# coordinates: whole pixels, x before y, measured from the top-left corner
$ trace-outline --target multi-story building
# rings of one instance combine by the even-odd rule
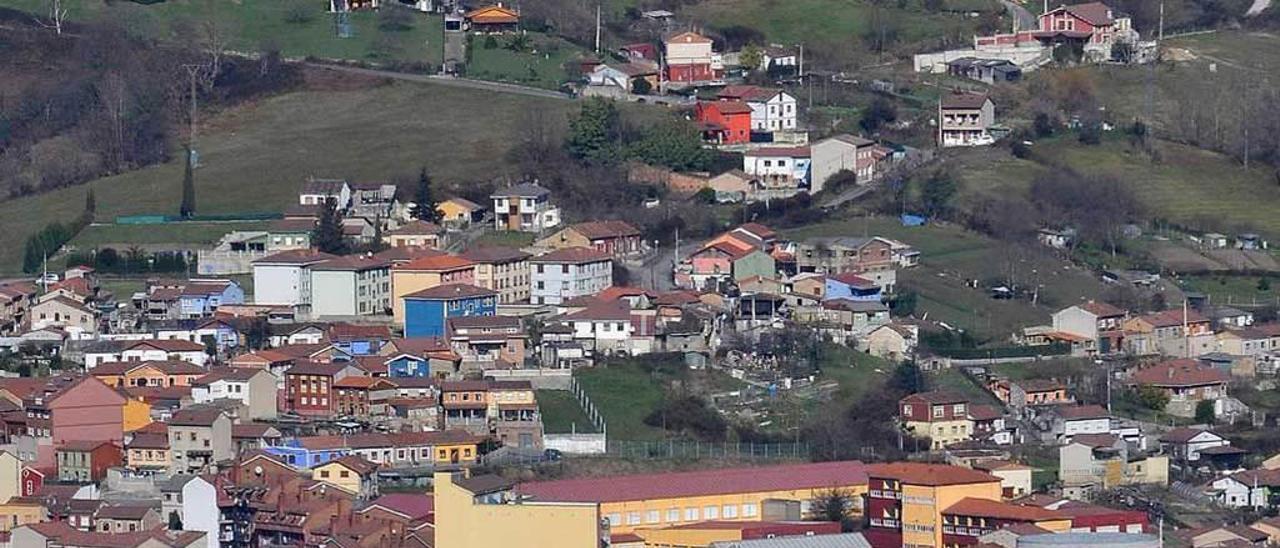
[[[300,249],[281,252],[253,261],[253,294],[255,304],[291,306],[305,308],[311,305],[313,293],[311,285],[310,267],[337,258],[333,255],[309,249]]]
[[[383,240],[392,247],[413,247],[440,248],[445,229],[433,223],[421,220],[414,220],[388,232]]]
[[[886,292],[890,291],[897,278],[894,274],[896,265],[892,242],[878,237],[836,237],[832,238],[813,238],[798,242],[795,256],[798,272],[817,272],[830,274],[850,272],[877,283]]]
[[[967,92],[946,93],[939,99],[938,114],[938,142],[941,147],[975,146],[992,144],[994,139],[988,130],[995,124],[995,104],[986,94]]]
[[[973,433],[973,422],[969,416],[969,399],[962,395],[940,391],[934,391],[909,395],[900,400],[901,420],[905,428],[919,436],[930,438],[933,449],[941,449],[951,444],[970,440]]]
[[[1123,337],[1123,325],[1127,315],[1126,311],[1104,302],[1090,301],[1082,304],[1068,307],[1052,314],[1052,326],[1054,331],[1079,336],[1091,342],[1091,347],[1099,353],[1108,354],[1120,350]]]
[[[1153,388],[1163,392],[1169,399],[1164,411],[1178,416],[1194,417],[1196,405],[1204,401],[1213,401],[1227,397],[1227,386],[1230,380],[1230,375],[1222,370],[1192,359],[1178,359],[1143,368],[1134,373],[1130,382],[1137,386]]]
[[[818,510],[807,504],[822,493],[838,490],[857,500],[867,492],[867,466],[858,461],[794,464],[684,472],[675,472],[534,482],[520,484],[515,491],[538,503],[567,502],[598,504],[601,517],[608,521],[611,535],[625,535],[643,529],[712,521],[755,522],[768,520],[767,505],[794,506],[800,515]],[[999,479],[994,477],[995,493],[999,497]]]
[[[353,190],[350,184],[346,180],[326,179],[318,179],[310,176],[304,183],[299,193],[299,205],[308,206],[322,206],[332,199],[339,211],[344,211],[351,206]]]
[[[811,158],[811,192],[815,193],[821,191],[832,176],[842,171],[854,172],[858,183],[869,182],[875,175],[876,160],[873,154],[874,142],[864,138],[847,134],[839,134],[814,143],[810,146]]]
[[[531,303],[536,304],[559,304],[568,299],[597,294],[612,285],[612,262],[611,255],[587,248],[565,248],[530,259],[531,269]]]
[[[210,406],[201,406],[179,410],[168,422],[169,447],[171,457],[170,474],[199,474],[215,471],[217,463],[233,458],[235,454],[232,439],[232,420],[218,408]]]
[[[1171,309],[1130,318],[1123,322],[1123,345],[1126,352],[1140,356],[1156,354],[1178,358],[1194,358],[1217,350],[1217,340],[1213,332],[1212,321],[1193,309]]]
[[[126,398],[94,377],[84,377],[58,390],[51,396],[34,395],[31,405],[24,404],[29,413],[38,413],[39,407],[47,407],[51,439],[55,447],[69,441],[111,442],[118,445],[123,442],[124,409]]]
[[[527,183],[498,190],[491,197],[494,203],[495,229],[502,231],[540,232],[558,226],[561,221],[560,208],[550,203],[550,191],[538,185]]]
[[[311,317],[344,317],[378,315],[386,315],[391,309],[391,261],[374,257],[355,255],[332,259],[311,266],[310,271],[312,292]]]
[[[401,264],[394,265],[391,270],[392,306],[394,319],[397,324],[403,325],[405,320],[404,309],[404,297],[409,294],[443,285],[454,284],[475,284],[475,264],[468,259],[451,255],[435,255],[420,258]]]
[[[520,546],[526,548],[595,548],[607,543],[609,531],[601,526],[601,508],[597,503],[549,500],[533,504],[521,500],[519,504],[511,483],[495,476],[470,477],[465,473],[437,472],[434,477],[435,497],[434,541],[436,546]]]
[[[782,131],[791,131],[797,128],[798,111],[796,98],[784,90],[747,85],[731,85],[724,88],[718,95],[719,100],[742,101],[751,107],[751,131],[757,133],[770,133]]]
[[[778,192],[774,197],[782,197],[809,188],[811,177],[811,152],[808,146],[799,147],[761,147],[744,152],[742,171],[759,181],[762,190]]]
[[[106,478],[107,469],[123,465],[123,456],[121,446],[109,441],[72,440],[63,443],[56,448],[55,453],[59,481],[70,483],[86,483],[102,481]]]
[[[505,446],[539,450],[543,449],[543,425],[532,385],[529,381],[490,381],[488,388],[487,401],[490,407],[489,413],[493,420],[492,434]]]
[[[868,466],[866,472],[868,479],[865,513],[868,523],[863,535],[874,548],[897,548],[906,546],[941,548],[955,544],[945,542],[944,537],[953,534],[944,528],[955,526],[953,520],[944,520],[944,514],[954,505],[969,498],[997,502],[1001,500],[1002,491],[1000,478],[977,470],[947,465],[901,462]]]
[[[1145,484],[1168,485],[1168,457],[1163,455],[1144,456],[1134,452],[1124,440],[1111,434],[1078,434],[1071,442],[1059,448],[1059,477],[1063,487],[1063,496],[1077,500],[1084,500],[1094,491],[1114,488],[1123,485]]]
[[[231,367],[210,370],[207,374],[192,382],[192,399],[197,404],[210,403],[216,400],[225,399],[238,401],[246,406],[250,420],[274,419],[277,415],[277,391],[278,379],[268,369]]]
[[[207,373],[205,369],[189,362],[174,360],[165,360],[161,361],[129,361],[100,363],[89,373],[111,387],[149,387],[190,386],[194,381]]]
[[[335,398],[332,394],[334,383],[350,375],[358,375],[363,373],[349,363],[322,363],[311,361],[301,361],[296,363],[285,372],[285,395],[284,410],[298,415],[315,416],[332,416],[336,408]]]
[[[530,272],[529,259],[531,255],[517,249],[502,247],[475,247],[464,252],[459,256],[474,263],[474,284],[497,292],[499,304],[509,304],[527,302],[530,296]]]
[[[720,81],[724,76],[724,69],[722,57],[714,52],[712,39],[693,32],[684,32],[664,39],[665,54],[663,58],[666,72],[666,82],[687,85]]]
[[[360,500],[369,500],[376,497],[378,492],[376,471],[377,473],[378,465],[357,455],[347,455],[313,467],[311,471],[313,480],[325,482],[356,496]]]
[[[489,381],[447,381],[440,384],[440,404],[443,411],[443,424],[445,429],[460,429],[479,435],[488,435],[490,431],[489,410]]]
[[[144,473],[151,472],[168,472],[172,463],[167,434],[140,432],[132,435],[125,445],[125,463],[131,470]]]
[[[740,101],[726,101],[701,101],[697,103],[694,114],[704,141],[714,145],[744,145],[751,142],[751,122],[752,108],[747,104]]]
[[[496,315],[497,293],[489,289],[467,284],[448,284],[434,287],[406,295],[403,297],[405,312],[404,328],[406,337],[442,337],[446,335],[447,321],[451,318],[478,316],[491,316]]]
[[[528,336],[520,318],[509,316],[468,316],[464,317],[450,318],[447,322],[447,330],[450,347],[461,357],[463,362],[479,362],[491,366],[502,363],[518,367],[525,363]],[[482,365],[482,369],[490,368]]]

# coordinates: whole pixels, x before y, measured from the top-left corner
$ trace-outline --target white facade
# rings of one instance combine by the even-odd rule
[[[1098,316],[1078,306],[1072,306],[1052,314],[1052,322],[1054,331],[1076,335],[1091,340],[1098,340]]]
[[[583,263],[555,263],[531,262],[531,304],[559,304],[567,299],[597,294],[612,285],[612,261],[608,259]]]
[[[311,313],[312,317],[340,316],[359,316],[384,314],[391,309],[391,287],[389,266],[364,270],[311,270],[312,306]]]
[[[1267,505],[1265,498],[1266,489],[1262,487],[1254,488],[1241,482],[1233,477],[1225,477],[1212,482],[1212,489],[1218,492],[1216,498],[1218,503],[1231,508],[1256,507],[1263,507]]]
[[[217,503],[217,489],[211,483],[198,476],[186,482],[182,489],[182,501],[181,520],[184,530],[205,532],[208,548],[220,548],[220,513]]]
[[[766,101],[759,101],[751,100],[747,102],[751,109],[751,130],[761,132],[768,132],[788,130],[793,130],[797,128],[797,102],[795,97],[785,92],[778,92]]]
[[[1083,434],[1108,434],[1111,432],[1110,417],[1101,417],[1099,418],[1071,419],[1063,421],[1063,443],[1069,443],[1073,436]]]
[[[874,159],[871,152],[874,146],[872,141],[850,135],[838,135],[816,142],[810,146],[811,155],[812,191],[819,192],[830,177],[841,171],[848,171],[856,173],[858,182],[868,181],[874,177]]]
[[[274,419],[277,415],[277,393],[278,383],[275,375],[265,369],[259,371],[248,379],[224,378],[213,381],[206,385],[193,385],[191,393],[195,404],[209,403],[215,400],[224,399],[239,401],[247,407],[249,419]]]
[[[206,366],[209,357],[207,353],[202,350],[180,351],[173,352],[147,346],[132,348],[120,352],[118,361],[133,362],[174,360],[188,362],[202,367]]]
[[[282,305],[287,306],[310,305],[312,300],[311,278],[309,265],[293,264],[253,264],[254,302],[261,305]]]
[[[512,197],[494,196],[495,226],[496,230],[511,230],[531,232],[538,232],[559,226],[561,222],[560,209],[544,199],[528,197]]]

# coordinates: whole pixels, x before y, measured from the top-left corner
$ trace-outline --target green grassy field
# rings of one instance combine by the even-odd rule
[[[892,372],[896,364],[840,345],[829,345],[822,366],[820,380],[834,380],[840,385],[833,398],[837,409],[842,409],[862,398],[865,394],[879,389]]]
[[[582,57],[584,50],[562,39],[531,33],[531,50],[518,52],[503,47],[509,38],[495,37],[497,47],[485,48],[485,39],[479,36],[473,37],[470,62],[467,68],[467,76],[480,79],[516,83],[550,89],[557,89],[566,82],[565,62]]]
[[[187,28],[216,29],[229,50],[244,52],[260,52],[268,45],[276,47],[286,56],[367,61],[413,61],[440,64],[443,34],[441,17],[404,10],[411,15],[412,27],[406,30],[381,30],[377,13],[357,12],[348,16],[354,31],[350,38],[337,37],[334,16],[327,12],[327,2],[298,0],[240,1],[173,0],[147,5],[130,2],[103,2],[99,0],[80,0],[65,3],[69,10],[69,18],[74,21],[92,21],[108,18],[121,22],[128,33],[139,37],[165,39],[189,39]],[[0,6],[43,14],[46,9],[44,0],[0,0]]]
[[[543,422],[545,431],[549,433],[595,433],[596,429],[571,392],[560,390],[537,390],[536,397]]]
[[[1280,305],[1280,277],[1272,276],[1266,278],[1268,282],[1260,288],[1261,277],[1255,276],[1184,276],[1179,279],[1185,289],[1202,293],[1208,296],[1215,305]]]
[[[813,47],[862,48],[853,44],[872,27],[875,16],[872,2],[864,0],[794,0],[786,2],[771,0],[706,0],[685,9],[682,14],[700,24],[716,29],[737,25],[755,28],[762,32],[768,41],[786,44],[805,43]],[[889,27],[895,29],[901,42],[912,43],[933,40],[943,36],[972,36],[978,22],[963,13],[927,13],[917,6],[899,7],[908,3],[901,2],[883,10]],[[998,3],[986,0],[963,0],[949,3],[959,10],[997,10]]]
[[[1063,305],[1099,295],[1104,289],[1102,283],[1089,273],[1038,247],[1010,245],[952,225],[934,224],[922,227],[904,227],[895,219],[880,217],[864,217],[824,223],[786,232],[787,237],[799,239],[814,236],[883,236],[906,242],[922,252],[921,266],[899,271],[899,287],[919,293],[916,314],[970,330],[981,338],[1003,339],[1019,327],[1047,322],[1050,313]],[[986,280],[1012,272],[1016,274],[1020,286],[1043,285],[1037,306],[1023,300],[996,300],[989,297],[985,289],[974,289],[965,284],[968,279]]]
[[[306,91],[286,94],[223,113],[209,121],[200,141],[202,167],[196,172],[197,210],[200,214],[278,212],[296,199],[296,193],[306,176],[383,180],[399,176],[411,176],[425,166],[445,190],[509,174],[503,157],[514,143],[523,111],[545,108],[548,120],[562,121],[573,104],[563,101],[423,84],[396,83],[357,91]],[[121,214],[176,213],[181,194],[182,166],[176,161],[94,181],[99,219],[108,219]],[[0,232],[8,245],[0,246],[0,271],[17,271],[25,238],[40,228],[42,220],[70,220],[81,212],[86,188],[81,186],[0,203]],[[153,240],[180,238],[164,234],[147,237]],[[168,226],[155,229],[165,233],[173,229]]]
[[[933,390],[942,390],[966,396],[974,403],[989,405],[1000,405],[999,401],[987,390],[963,374],[959,369],[950,368],[928,374],[929,387]]]
[[[661,381],[634,363],[615,363],[605,367],[598,366],[577,371],[575,376],[605,419],[610,438],[619,440],[646,441],[665,439],[670,436],[661,429],[647,425],[643,421],[661,402],[664,396],[664,389]]]

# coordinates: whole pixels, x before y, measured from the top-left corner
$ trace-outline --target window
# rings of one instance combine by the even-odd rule
[[[965,404],[962,403],[953,405],[953,413],[956,415],[963,415],[965,412]]]
[[[695,521],[699,520],[699,508],[685,508],[684,513],[685,517],[685,521]]]
[[[752,518],[756,516],[758,512],[758,506],[754,503],[747,503],[742,505],[742,516],[745,518]]]
[[[657,510],[650,510],[646,512],[645,518],[645,522],[649,524],[655,524],[660,522],[660,512]]]
[[[347,470],[343,470],[339,473],[340,478],[346,479],[350,477],[350,472]]]
[[[320,477],[323,479],[328,479],[330,476],[330,472],[327,470],[321,470],[320,473]]]
[[[668,523],[672,523],[680,521],[680,512],[678,508],[672,508],[667,510],[666,515],[666,520]]]
[[[944,408],[941,406],[933,406],[933,418],[939,418],[943,417],[944,413]]]
[[[637,525],[641,524],[641,514],[638,512],[630,512],[627,516],[627,525]]]
[[[912,407],[909,405],[904,405],[903,407],[903,411],[902,413],[904,417],[911,417],[912,413]]]
[[[703,515],[705,520],[711,520],[718,519],[719,510],[719,506],[707,506],[703,508]]]
[[[612,513],[607,516],[607,519],[611,526],[617,526],[621,525],[621,515],[618,513]]]
[[[722,509],[722,517],[725,519],[736,519],[738,516],[738,507],[735,505],[724,505]]]

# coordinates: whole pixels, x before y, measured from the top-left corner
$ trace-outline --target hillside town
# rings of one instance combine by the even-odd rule
[[[251,3],[0,1],[0,232],[9,234],[0,250],[0,548],[951,548],[1280,546],[1280,269],[1273,197],[1280,174],[1280,97],[1270,79],[1280,9],[1265,1],[840,0],[784,5],[763,0],[469,2],[465,0],[283,0],[266,8]]]

